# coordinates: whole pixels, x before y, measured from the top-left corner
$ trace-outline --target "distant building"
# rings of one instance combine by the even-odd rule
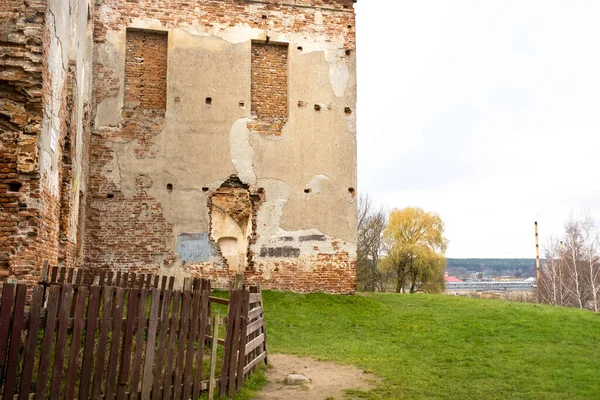
[[[464,282],[464,281],[454,276],[449,275],[448,272],[446,272],[444,278],[445,282]]]

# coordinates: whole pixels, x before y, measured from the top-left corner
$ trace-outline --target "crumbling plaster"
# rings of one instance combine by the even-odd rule
[[[269,29],[255,29],[244,23],[228,27],[215,23],[211,27],[183,24],[175,28],[152,19],[133,18],[127,28],[168,30],[167,111],[161,132],[153,138],[151,149],[144,157],[135,156],[136,141],[117,141],[111,145],[115,157],[105,168],[105,175],[127,197],[135,195],[137,176],[146,175],[151,182],[146,191],[161,204],[166,220],[173,225],[174,236],[170,246],[176,251],[181,247],[176,238],[186,234],[203,234],[209,231],[208,196],[203,187],[213,191],[232,174],[237,174],[244,183],[265,189],[265,199],[258,212],[257,242],[251,246],[256,255],[263,246],[277,246],[281,237],[293,237],[301,256],[311,257],[320,252],[344,251],[354,255],[356,238],[355,199],[347,190],[356,186],[356,141],[354,125],[355,112],[347,116],[344,109],[356,105],[355,64],[354,55],[345,55],[343,37],[329,37],[325,31],[316,35],[282,33]],[[280,137],[262,136],[247,129],[246,124],[253,119],[250,109],[250,49],[252,40],[264,41],[268,39],[274,42],[289,43],[289,120]],[[95,63],[113,71],[120,83],[119,95],[100,99],[96,110],[95,129],[111,130],[123,123],[122,114],[124,87],[125,29],[107,31],[105,42],[96,45]],[[102,23],[115,22],[115,10],[101,5],[99,17]],[[324,16],[316,11],[314,20],[322,26]],[[320,237],[315,241],[299,241],[299,237]],[[313,104],[323,104],[321,111],[314,111]],[[320,179],[323,175],[333,184],[323,184]],[[332,241],[340,241],[338,248],[333,250]],[[303,191],[311,186],[316,190],[308,194]],[[167,184],[173,184],[173,190],[166,190]],[[205,102],[211,96],[211,105]]]
[[[64,99],[63,89],[67,77],[68,61],[71,27],[71,5],[69,1],[51,0],[48,4],[46,19],[46,28],[49,39],[46,60],[46,78],[44,82],[48,98],[44,103],[44,116],[42,122],[42,134],[39,143],[41,185],[42,189],[48,189],[53,196],[58,197],[59,193],[59,158],[60,154],[59,141],[62,132],[61,119],[61,109]],[[53,134],[55,142],[54,149],[50,148]]]

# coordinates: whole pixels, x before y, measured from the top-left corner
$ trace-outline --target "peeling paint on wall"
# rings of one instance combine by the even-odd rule
[[[213,254],[212,249],[212,244],[208,237],[208,233],[204,232],[205,233],[183,233],[178,235],[177,252],[180,258],[184,262],[201,262],[208,261]]]

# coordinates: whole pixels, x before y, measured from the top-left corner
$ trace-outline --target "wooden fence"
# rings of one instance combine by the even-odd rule
[[[231,290],[229,300],[210,296],[210,281],[196,279],[186,281],[183,290],[173,290],[173,280],[165,277],[121,275],[91,276],[88,280],[84,271],[53,269],[47,281],[32,288],[25,285],[4,284],[0,301],[0,388],[3,399],[56,399],[60,398],[75,399],[197,399],[201,393],[208,390],[210,399],[217,389],[221,395],[231,394],[241,388],[245,377],[261,362],[266,362],[267,352],[261,295],[256,288]],[[220,310],[227,305],[227,317],[220,319]]]

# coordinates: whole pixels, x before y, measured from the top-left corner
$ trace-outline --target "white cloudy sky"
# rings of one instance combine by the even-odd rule
[[[580,214],[586,210],[600,220],[600,3],[596,0],[476,0],[359,0],[356,5],[358,38],[357,43],[359,97],[358,106],[358,147],[359,189],[387,208],[415,206],[439,213],[446,222],[446,235],[450,241],[447,257],[535,257],[533,222],[539,220],[542,241],[551,233],[558,234],[570,213]]]

